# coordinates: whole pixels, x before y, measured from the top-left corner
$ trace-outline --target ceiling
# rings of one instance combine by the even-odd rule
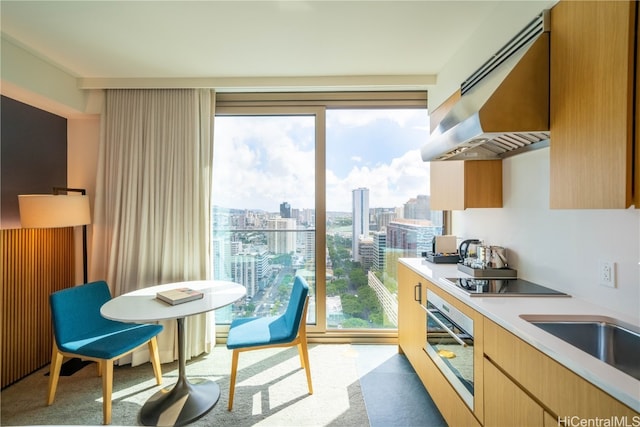
[[[170,78],[362,76],[436,76],[446,63],[502,1],[88,1],[2,1],[0,5],[3,37],[56,65],[73,76],[83,78]]]

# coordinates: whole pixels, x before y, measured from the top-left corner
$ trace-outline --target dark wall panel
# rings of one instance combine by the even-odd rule
[[[66,187],[67,173],[67,120],[61,117],[6,97],[2,95],[0,102],[0,228],[20,228],[17,194],[36,194],[51,193],[53,187]]]

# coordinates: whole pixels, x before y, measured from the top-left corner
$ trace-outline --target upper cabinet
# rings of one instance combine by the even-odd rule
[[[563,209],[588,208],[594,209],[611,208],[627,208],[634,203],[634,180],[636,187],[640,181],[638,170],[634,171],[634,162],[638,163],[638,139],[633,124],[638,102],[634,89],[636,56],[636,36],[637,3],[633,1],[600,2],[572,1],[561,1],[551,11],[551,50],[550,73],[551,78],[550,117],[551,142],[550,147],[550,207]]]
[[[483,160],[481,161],[448,161],[430,162],[430,183],[431,197],[430,202],[432,210],[463,210],[469,208],[498,208],[503,206],[502,181],[502,160]]]

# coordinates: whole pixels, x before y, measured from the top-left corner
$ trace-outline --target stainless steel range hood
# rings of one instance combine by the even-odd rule
[[[524,29],[461,85],[461,95],[459,100],[444,117],[421,150],[423,161],[460,160],[478,160],[497,159],[549,145],[549,33],[548,10],[537,17]]]

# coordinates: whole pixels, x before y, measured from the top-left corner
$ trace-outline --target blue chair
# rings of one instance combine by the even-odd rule
[[[263,349],[273,347],[282,347],[297,346],[302,366],[306,372],[309,394],[313,394],[312,383],[309,364],[306,334],[306,319],[309,286],[302,277],[296,276],[293,285],[291,296],[286,310],[282,315],[266,317],[240,318],[233,320],[230,326],[226,344],[227,348],[233,350],[228,409],[232,411],[239,352]]]
[[[54,399],[62,362],[64,357],[75,357],[98,362],[98,373],[102,378],[103,400],[103,424],[111,424],[113,368],[113,362],[144,344],[148,344],[157,384],[161,384],[162,377],[156,337],[163,329],[162,325],[125,323],[109,320],[101,316],[100,311],[101,306],[112,298],[106,282],[98,281],[58,291],[50,295],[50,302],[53,325],[54,337],[47,401],[47,405],[51,405]]]

